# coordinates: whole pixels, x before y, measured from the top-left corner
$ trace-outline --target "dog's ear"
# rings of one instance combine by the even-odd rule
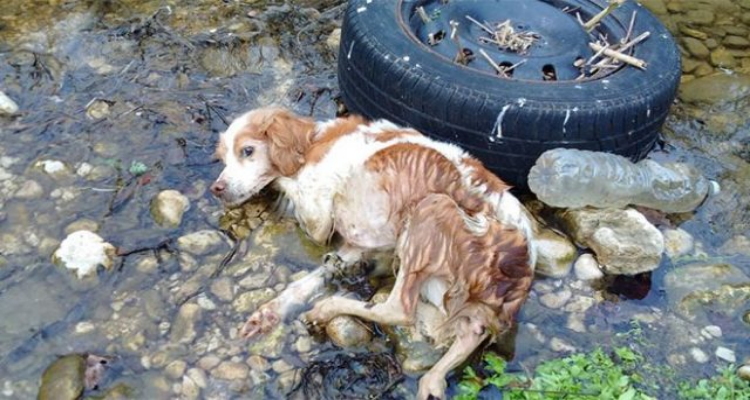
[[[314,123],[311,119],[300,117],[286,110],[281,110],[274,113],[269,119],[268,124],[265,129],[269,144],[269,154],[271,162],[280,173],[285,176],[290,176],[294,174],[301,168],[305,161],[305,154],[311,145]]]

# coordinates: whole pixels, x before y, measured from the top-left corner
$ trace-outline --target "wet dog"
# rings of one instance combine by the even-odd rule
[[[443,397],[446,388],[445,375],[463,362],[484,340],[495,338],[510,327],[527,296],[532,280],[536,254],[533,244],[532,219],[524,207],[509,191],[509,186],[485,168],[482,163],[456,146],[431,139],[414,130],[398,126],[385,120],[369,121],[357,116],[317,122],[280,107],[265,107],[250,111],[236,119],[220,137],[216,153],[226,166],[210,189],[227,206],[239,205],[269,185],[273,185],[292,202],[296,219],[311,239],[319,243],[327,243],[335,232],[344,243],[336,253],[344,264],[356,263],[375,251],[392,251],[398,261],[395,284],[386,302],[375,305],[342,297],[332,297],[318,301],[306,315],[307,320],[323,323],[338,315],[346,314],[383,324],[414,324],[418,303],[423,300],[437,307],[441,320],[434,336],[435,344],[447,346],[447,353],[420,379],[418,398]],[[266,332],[288,313],[290,304],[302,301],[323,282],[321,270],[291,285],[281,296],[254,313],[243,328],[244,337]]]

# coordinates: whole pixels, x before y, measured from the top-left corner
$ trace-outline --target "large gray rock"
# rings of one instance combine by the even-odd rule
[[[579,245],[592,249],[596,253],[596,257],[606,274],[615,275],[633,275],[654,270],[659,266],[665,248],[664,239],[660,231],[650,223],[644,216],[634,209],[588,209],[569,210],[562,213],[562,221],[568,233]]]
[[[534,240],[538,255],[535,272],[540,275],[555,278],[562,278],[568,275],[575,260],[578,254],[577,248],[571,242],[568,238],[548,230],[543,230],[537,234]]]
[[[690,320],[695,320],[703,316],[708,312],[717,313],[733,316],[743,311],[750,303],[750,278],[738,268],[730,264],[704,262],[678,267],[670,271],[665,277],[665,288],[668,300],[672,308],[684,317]]]

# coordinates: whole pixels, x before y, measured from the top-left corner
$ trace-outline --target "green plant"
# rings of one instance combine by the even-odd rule
[[[486,354],[484,358],[490,376],[482,378],[470,367],[465,370],[463,379],[459,384],[458,400],[475,400],[483,388],[491,385],[501,390],[506,398],[514,400],[581,399],[645,400],[654,399],[635,386],[642,378],[635,373],[626,372],[644,360],[641,355],[625,347],[615,348],[611,356],[599,348],[589,353],[579,353],[560,359],[549,360],[539,365],[532,378],[517,374],[506,373],[506,362],[494,354]]]
[[[731,400],[750,399],[750,383],[741,379],[736,375],[734,365],[719,369],[719,375],[706,379],[701,379],[697,383],[683,382],[679,384],[679,398],[687,400],[709,399],[716,400]]]
[[[454,400],[476,400],[483,389],[492,386],[503,392],[504,399],[517,400],[583,400],[587,399],[640,400],[656,399],[646,392],[658,393],[659,398],[675,398],[687,400],[731,400],[750,399],[750,383],[741,379],[736,375],[734,365],[718,369],[718,375],[695,382],[684,381],[677,384],[674,375],[675,371],[667,365],[655,365],[647,361],[641,353],[628,347],[619,346],[608,352],[598,348],[588,353],[577,353],[564,358],[549,360],[538,365],[532,376],[506,372],[507,362],[491,352],[484,355],[484,369],[488,376],[483,377],[470,367],[465,368],[462,380],[458,383],[458,392]]]

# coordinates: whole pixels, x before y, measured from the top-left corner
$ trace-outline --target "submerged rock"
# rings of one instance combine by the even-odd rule
[[[196,255],[204,255],[212,252],[218,249],[224,242],[224,238],[218,231],[212,230],[204,230],[188,234],[177,239],[177,244],[180,250]]]
[[[82,356],[73,354],[61,357],[52,363],[45,371],[42,376],[41,383],[37,399],[40,400],[78,400],[81,396],[84,390],[84,385],[86,362]]]
[[[717,313],[733,316],[745,309],[750,301],[750,279],[743,272],[733,265],[724,263],[697,263],[672,269],[665,277],[665,288],[668,300],[672,308],[684,317],[693,321],[708,312]]]
[[[170,333],[170,339],[172,342],[191,343],[197,335],[196,326],[201,317],[201,307],[196,304],[190,303],[186,303],[180,307]]]
[[[370,342],[372,338],[371,330],[361,321],[354,317],[346,315],[340,315],[332,319],[326,326],[326,333],[333,343],[340,347],[345,348],[360,346],[364,345]]]
[[[733,103],[747,98],[750,94],[750,75],[740,74],[734,74],[730,75],[721,73],[707,76],[690,81],[680,86],[680,97],[685,103],[711,105],[719,105]],[[717,60],[723,62],[727,62],[724,60]]]
[[[659,266],[664,250],[664,239],[660,231],[655,227],[640,213],[633,209],[581,209],[562,212],[562,221],[568,232],[579,245],[592,249],[596,253],[596,257],[606,274],[615,275],[633,275],[654,270]]]
[[[186,196],[175,190],[165,190],[161,192],[152,200],[150,210],[152,217],[157,224],[167,227],[176,227],[181,224],[184,213],[190,208],[190,203]]]
[[[568,238],[548,230],[544,230],[535,237],[536,248],[538,253],[537,263],[535,272],[543,276],[555,278],[562,278],[568,275],[575,260],[578,253],[576,248]]]
[[[53,262],[75,272],[78,278],[81,279],[96,273],[97,266],[102,266],[106,269],[112,268],[116,248],[105,241],[93,232],[82,230],[74,232],[65,238],[53,255]]]
[[[11,98],[7,96],[4,92],[0,91],[0,115],[6,115],[11,116],[17,114],[19,110],[18,106]]]
[[[694,237],[682,229],[670,229],[663,233],[664,237],[666,254],[672,259],[689,254],[693,250],[695,243]]]

